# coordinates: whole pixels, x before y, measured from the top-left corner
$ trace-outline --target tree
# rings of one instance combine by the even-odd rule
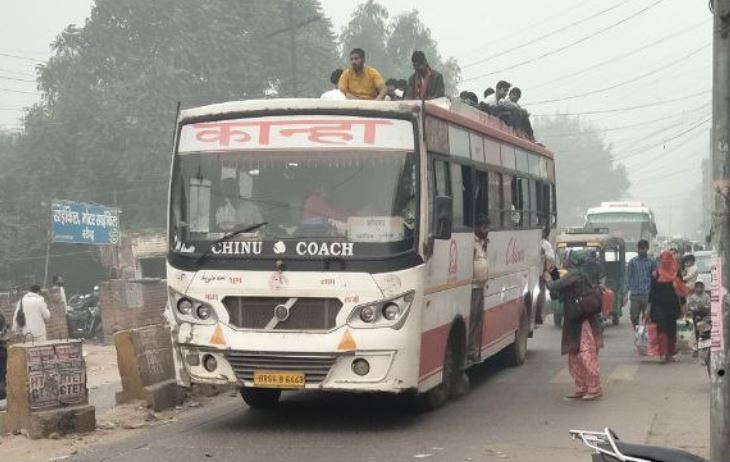
[[[350,21],[341,33],[342,57],[344,63],[348,61],[350,51],[354,48],[363,48],[366,52],[366,62],[377,68],[384,78],[406,78],[413,73],[410,57],[413,51],[418,50],[423,51],[432,67],[444,74],[447,93],[453,93],[460,77],[460,69],[455,59],[451,58],[444,60],[438,50],[438,44],[431,36],[430,29],[421,21],[419,12],[415,9],[390,19],[387,9],[374,0],[369,0],[357,7],[352,14]]]
[[[323,14],[318,0],[211,0],[204,2],[189,0],[96,0],[84,27],[68,26],[53,44],[54,56],[39,68],[38,84],[43,101],[27,111],[23,132],[12,145],[12,158],[0,186],[7,201],[0,204],[0,220],[21,211],[23,236],[17,247],[27,254],[39,254],[45,246],[48,223],[48,204],[52,198],[117,205],[123,210],[122,223],[126,229],[163,228],[166,222],[166,197],[177,101],[184,107],[222,101],[262,97],[271,89],[285,95],[292,87],[288,6],[292,4],[297,50],[299,54],[297,78],[299,96],[316,96],[329,87],[328,76],[338,61],[331,21]],[[6,248],[7,240],[0,231],[0,248]]]
[[[558,116],[537,118],[534,122],[534,129],[537,139],[543,143],[554,153],[555,161],[559,222],[561,226],[578,226],[584,224],[586,212],[589,207],[598,205],[602,201],[619,200],[625,197],[630,184],[625,167],[614,162],[611,145],[606,143],[597,128],[582,124],[578,118]]]

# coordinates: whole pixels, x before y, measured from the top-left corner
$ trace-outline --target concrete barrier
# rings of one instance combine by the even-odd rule
[[[7,411],[0,415],[0,432],[5,433],[13,433],[26,432],[31,439],[46,438],[55,433],[60,435],[95,431],[95,407],[88,405],[88,392],[86,382],[86,370],[82,352],[82,344],[78,341],[50,341],[38,343],[25,343],[10,345],[8,353],[7,386]]]
[[[185,390],[177,385],[175,378],[171,340],[169,329],[161,324],[121,331],[114,334],[114,340],[117,353],[117,361],[123,390],[116,395],[116,404],[121,404],[136,400],[144,400],[148,406],[158,411],[173,407],[182,403],[185,397]]]

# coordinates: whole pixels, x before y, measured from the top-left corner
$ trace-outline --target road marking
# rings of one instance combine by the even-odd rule
[[[567,367],[564,367],[555,375],[551,381],[551,383],[557,384],[572,383],[574,382]]]
[[[634,364],[628,365],[617,365],[608,377],[608,382],[629,381],[633,381],[638,370],[640,365]]]

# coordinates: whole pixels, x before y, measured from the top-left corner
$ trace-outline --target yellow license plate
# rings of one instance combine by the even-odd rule
[[[297,388],[304,388],[305,384],[305,374],[301,372],[275,371],[263,370],[255,370],[253,378],[254,386],[268,388],[282,388],[286,389]]]

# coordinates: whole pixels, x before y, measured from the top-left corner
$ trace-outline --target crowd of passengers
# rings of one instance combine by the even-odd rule
[[[422,51],[414,51],[411,58],[414,72],[408,80],[391,78],[386,81],[376,69],[365,64],[365,51],[357,47],[349,53],[350,68],[333,70],[329,81],[336,87],[320,96],[324,99],[340,100],[349,99],[372,100],[427,100],[445,97],[445,87],[443,75],[430,67],[425,55]],[[501,80],[496,84],[496,90],[488,87],[484,92],[484,101],[479,101],[475,93],[468,91],[461,91],[459,98],[463,103],[496,117],[534,141],[534,137],[529,118],[529,113],[518,104],[522,94],[519,87],[514,87],[508,82]]]

